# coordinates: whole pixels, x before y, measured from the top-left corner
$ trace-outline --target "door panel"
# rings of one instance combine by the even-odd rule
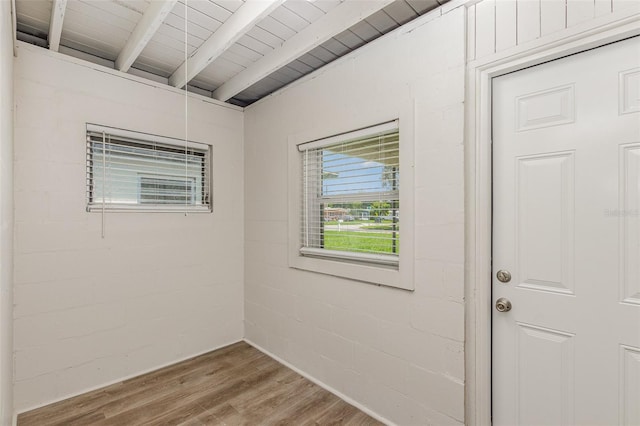
[[[621,385],[620,387],[621,401],[620,407],[622,423],[628,425],[635,425],[640,424],[640,395],[640,348],[634,348],[625,346],[621,346],[621,375],[620,379]]]
[[[495,425],[640,425],[640,229],[640,38],[633,38],[493,79],[493,299],[506,298],[513,304],[509,312],[493,311],[493,419]],[[513,279],[502,283],[495,277],[498,270],[509,270]]]
[[[620,114],[632,113],[640,111],[640,68],[637,68],[626,71],[620,73],[620,92],[619,96]]]
[[[515,243],[519,276],[518,287],[569,294],[573,293],[573,201],[574,175],[573,170],[574,152],[565,152],[521,157],[517,158],[516,193],[518,197],[516,216],[516,236]]]
[[[517,116],[518,124],[517,131],[523,131],[563,124],[574,122],[574,90],[573,85],[568,85],[563,87],[555,88],[536,93],[518,97],[516,100],[517,104]]]
[[[632,144],[621,147],[620,161],[621,165],[621,193],[619,210],[612,214],[622,214],[621,221],[621,263],[622,301],[629,303],[640,304],[640,262],[637,261],[640,257],[640,144]]]
[[[519,424],[573,424],[573,366],[572,362],[574,350],[573,334],[519,323],[518,327],[517,344],[517,358],[518,362],[516,369],[519,373],[517,380],[517,417]]]

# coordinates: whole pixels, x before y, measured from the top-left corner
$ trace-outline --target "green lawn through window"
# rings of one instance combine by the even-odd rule
[[[366,252],[393,253],[392,232],[373,232],[324,230],[324,249],[358,252]],[[396,249],[395,253],[399,254],[399,232],[396,232]]]

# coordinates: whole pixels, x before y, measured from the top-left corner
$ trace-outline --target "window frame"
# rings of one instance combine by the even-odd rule
[[[315,129],[298,134],[288,135],[288,248],[288,266],[292,268],[378,285],[414,291],[414,196],[413,148],[414,144],[413,108],[398,117],[378,121],[374,124],[368,123],[350,128],[338,127],[332,132],[322,132]],[[302,245],[300,236],[302,223],[302,201],[303,187],[302,176],[303,172],[300,145],[317,141],[324,146],[341,139],[349,139],[359,135],[365,136],[373,127],[390,122],[396,122],[399,130],[399,145],[400,167],[402,175],[399,188],[399,197],[402,208],[402,235],[397,266],[359,259],[356,252],[337,252],[327,256],[320,255],[306,256],[301,253]],[[343,253],[348,259],[338,257]]]
[[[85,144],[87,150],[86,177],[87,192],[85,197],[87,212],[166,212],[211,213],[213,209],[213,171],[212,146],[208,144],[129,130],[95,124],[87,123],[85,134],[87,140]],[[151,203],[141,202],[140,194],[136,197],[136,201],[130,204],[122,203],[103,203],[101,197],[91,199],[91,188],[93,184],[92,169],[92,159],[89,146],[89,133],[103,133],[109,137],[126,142],[145,144],[153,144],[181,149],[188,148],[203,152],[203,169],[205,169],[206,178],[203,187],[203,204],[198,205],[185,203],[175,204]],[[145,170],[134,170],[137,175],[134,183],[139,190],[140,177],[171,178],[171,175],[154,175]],[[175,178],[184,178],[179,175]],[[204,205],[204,199],[208,200]]]
[[[358,199],[370,201],[380,200],[380,196],[386,200],[393,198],[394,201],[399,201],[399,188],[368,193],[354,193],[329,196],[323,193],[324,175],[318,179],[308,179],[309,171],[304,168],[308,167],[314,170],[323,170],[324,162],[324,149],[350,143],[359,143],[366,139],[398,133],[399,139],[399,131],[398,120],[384,123],[351,132],[300,144],[298,148],[303,158],[303,193],[306,194],[305,202],[301,209],[303,241],[300,251],[301,255],[313,257],[334,259],[338,261],[355,262],[381,265],[397,269],[399,264],[399,253],[387,254],[350,250],[333,250],[322,247],[314,247],[322,242],[322,232],[318,235],[309,232],[310,218],[321,212],[323,203],[339,203],[341,199],[346,198]]]

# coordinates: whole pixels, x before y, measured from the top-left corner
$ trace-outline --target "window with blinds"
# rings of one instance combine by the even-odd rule
[[[87,194],[88,210],[142,210],[165,211],[211,211],[210,188],[210,147],[204,144],[92,125],[87,125]]]
[[[301,246],[300,254],[304,256],[329,258],[346,261],[372,263],[397,267],[399,258],[400,214],[399,181],[400,177],[399,156],[399,123],[395,121],[349,133],[298,145],[302,158],[303,171],[302,176]]]

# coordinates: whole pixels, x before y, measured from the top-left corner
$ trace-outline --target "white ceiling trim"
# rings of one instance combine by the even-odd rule
[[[258,23],[284,2],[284,0],[248,0],[221,25],[169,78],[169,84],[179,88],[183,87],[206,67],[228,49]]]
[[[151,2],[147,9],[133,31],[126,44],[119,54],[115,62],[116,68],[125,73],[132,65],[176,4],[177,0],[156,0]]]
[[[49,49],[57,52],[59,49],[63,22],[67,4],[67,0],[53,0],[49,30],[48,37]]]
[[[219,100],[226,101],[265,77],[347,29],[393,2],[395,0],[353,0],[344,2],[310,25],[283,43],[281,47],[276,49],[257,61],[251,66],[227,81],[213,92],[213,97]]]

